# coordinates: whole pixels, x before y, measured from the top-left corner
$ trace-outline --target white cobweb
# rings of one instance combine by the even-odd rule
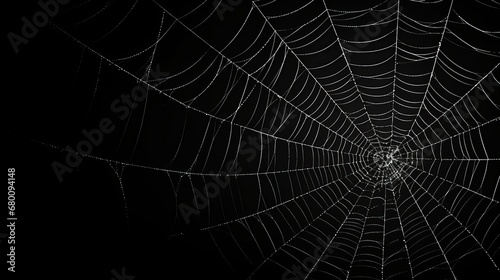
[[[148,85],[148,102],[163,102],[159,110],[176,111],[175,119],[156,129],[166,131],[171,139],[162,149],[164,166],[93,155],[89,157],[128,169],[149,169],[166,177],[157,188],[172,187],[175,198],[177,232],[186,233],[197,231],[210,236],[232,268],[244,278],[259,279],[457,279],[467,261],[475,258],[478,273],[497,273],[500,242],[498,237],[499,213],[500,156],[492,132],[499,129],[500,111],[498,93],[500,31],[486,21],[499,16],[500,6],[497,1],[478,1],[465,4],[448,0],[426,1],[382,1],[377,4],[352,4],[316,0],[312,1],[221,1],[232,8],[219,17],[212,1],[200,4],[184,3],[179,8],[160,2],[132,2],[112,25],[104,26],[94,42],[84,40],[70,30],[56,27],[105,68],[121,70],[129,80]],[[135,24],[135,10],[145,11],[157,30],[145,32],[141,47],[132,44],[114,52],[98,44]],[[159,81],[148,80],[148,73],[157,63],[171,75]],[[82,20],[75,30],[93,20],[118,3],[110,2],[100,11]],[[148,104],[136,117],[147,123]],[[134,133],[147,143],[141,125]],[[130,67],[135,63],[145,66],[138,69]],[[198,213],[186,213],[187,206]],[[172,53],[172,43],[178,44]]]

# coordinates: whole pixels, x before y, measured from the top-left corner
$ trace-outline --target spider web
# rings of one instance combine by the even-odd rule
[[[439,278],[457,279],[471,260],[475,259],[474,269],[486,275],[498,272],[499,239],[497,230],[499,213],[498,196],[500,157],[491,132],[499,128],[500,109],[498,99],[499,32],[477,18],[497,18],[500,7],[497,1],[478,1],[465,5],[454,1],[385,1],[375,4],[349,4],[336,1],[316,0],[312,1],[252,1],[232,6],[219,18],[220,10],[211,3],[175,5],[152,1],[131,2],[111,26],[104,25],[97,36],[78,36],[79,31],[115,4],[111,2],[70,28],[54,27],[83,51],[86,58],[99,62],[94,96],[100,92],[101,72],[118,70],[128,82],[148,86],[147,106],[136,115],[141,125],[124,128],[136,136],[134,148],[156,136],[142,128],[150,111],[173,111],[173,120],[149,127],[149,131],[168,131],[170,140],[156,149],[154,161],[118,160],[114,156],[89,155],[85,157],[109,163],[118,179],[126,202],[123,174],[132,169],[152,170],[165,178],[158,186],[172,188],[176,209],[175,232],[185,234],[196,232],[210,237],[230,266],[244,278],[253,279],[410,279]],[[145,32],[144,39],[119,50],[107,50],[105,42],[121,38],[125,43],[133,24],[138,24],[136,10],[147,11],[155,30]],[[158,63],[171,74],[160,80],[151,80],[149,73]]]

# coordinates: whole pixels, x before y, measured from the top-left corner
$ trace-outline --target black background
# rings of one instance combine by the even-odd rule
[[[99,120],[107,116],[117,124],[118,130],[106,136],[102,144],[93,151],[92,155],[119,161],[163,167],[168,165],[171,150],[161,146],[175,142],[167,127],[175,125],[184,109],[157,95],[150,95],[149,113],[159,120],[152,124],[144,124],[142,137],[134,154],[130,152],[136,144],[134,135],[141,123],[134,119],[127,126],[111,112],[109,104],[121,93],[128,93],[135,82],[122,72],[114,71],[104,60],[97,95],[93,96],[100,61],[87,52],[83,54],[81,46],[49,24],[42,29],[27,45],[21,45],[19,54],[14,54],[5,35],[3,40],[4,52],[4,107],[7,135],[4,147],[7,168],[14,167],[16,171],[16,264],[17,276],[31,275],[53,279],[112,279],[112,270],[121,271],[122,267],[137,279],[197,279],[202,277],[217,279],[242,279],[243,275],[229,267],[207,234],[185,229],[174,221],[176,208],[173,191],[165,175],[151,170],[126,167],[122,179],[126,202],[126,208],[119,181],[109,163],[85,157],[80,166],[59,183],[51,167],[53,161],[63,162],[65,154],[59,149],[69,145],[74,147],[83,137],[80,130],[96,128]],[[74,0],[65,6],[53,22],[64,29],[74,31],[74,36],[83,42],[93,41],[102,35],[99,25],[109,26],[115,23],[113,15],[122,15],[120,8],[98,15],[98,21],[78,29],[72,24],[91,15],[96,11],[87,11]],[[156,35],[158,29],[148,29],[148,8],[138,11],[146,20],[136,27],[124,25],[118,38],[125,38],[130,30],[141,31],[133,33],[133,40],[107,40],[94,46],[103,53],[112,54],[117,57],[132,44],[146,47],[146,39]],[[160,54],[169,65],[162,64],[162,71],[175,73],[177,67],[188,64],[178,52],[188,49],[198,53],[198,45],[179,28],[169,35],[179,40],[162,46]],[[5,32],[19,32],[22,16],[30,16],[39,9],[34,1],[10,1],[3,6]],[[225,16],[228,23],[222,27],[214,14],[214,29],[208,28],[203,32],[209,37],[224,36],[225,29],[235,28],[230,22],[245,16],[250,4],[246,1]],[[470,262],[460,268],[460,279],[470,279],[474,274],[474,263]],[[180,2],[164,1],[173,11],[186,9]],[[2,261],[6,243],[2,240]],[[123,135],[126,140],[117,148]],[[491,130],[491,137],[499,137]],[[122,6],[130,8],[129,1]],[[185,138],[186,146],[192,140]],[[117,164],[116,171],[124,167]],[[167,105],[168,111],[162,110]]]

